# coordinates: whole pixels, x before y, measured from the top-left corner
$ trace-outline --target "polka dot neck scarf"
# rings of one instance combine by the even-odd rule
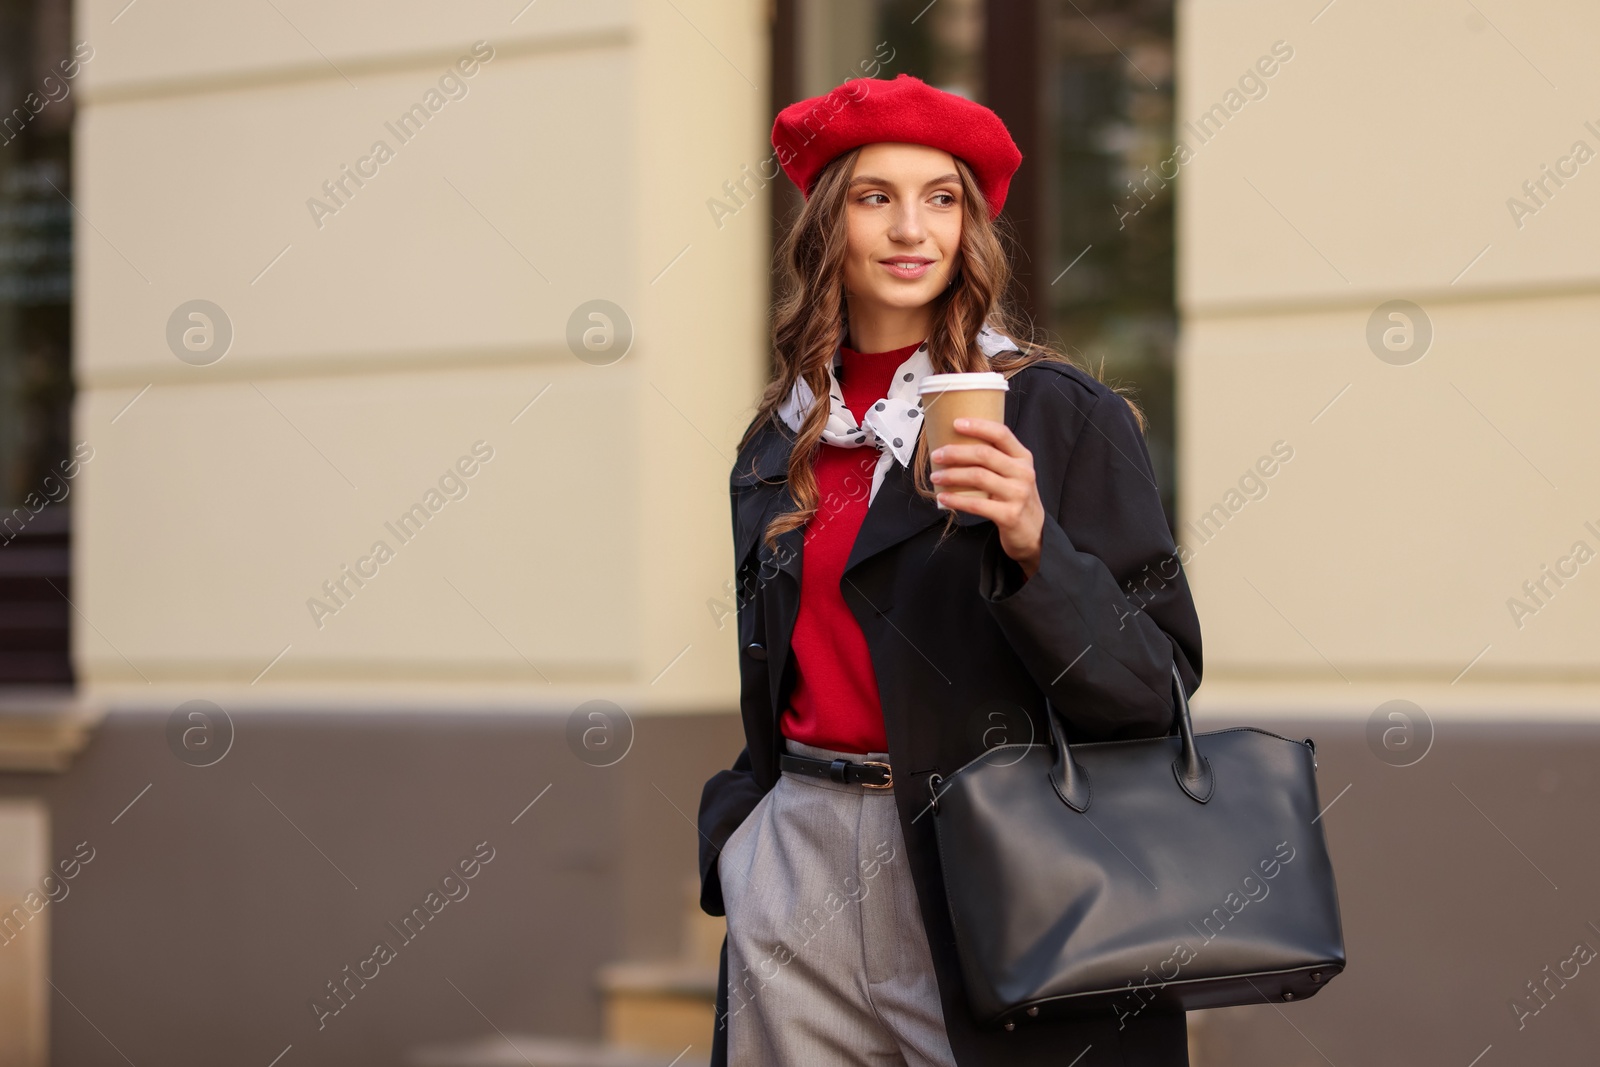
[[[821,438],[825,443],[845,448],[874,447],[880,452],[869,495],[869,507],[893,462],[909,468],[923,420],[917,389],[921,378],[933,372],[925,341],[894,371],[888,395],[873,404],[858,424],[844,401],[836,373],[842,362],[842,353],[837,347],[828,369],[830,410]],[[796,434],[816,399],[804,378],[800,378],[777,410],[777,416]],[[989,357],[1019,348],[1009,338],[984,324],[977,336],[978,347]]]

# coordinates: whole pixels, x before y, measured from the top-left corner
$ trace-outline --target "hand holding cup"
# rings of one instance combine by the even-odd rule
[[[1037,489],[1033,457],[1003,420],[1006,384],[1003,375],[990,372],[978,374],[927,375],[919,385],[926,421],[938,506],[973,513],[992,520],[998,529],[1002,548],[1031,577],[1037,571],[1042,542],[1044,511]]]

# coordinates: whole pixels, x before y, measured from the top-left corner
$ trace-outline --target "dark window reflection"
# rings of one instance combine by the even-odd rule
[[[1176,335],[1173,185],[1169,160],[1173,150],[1173,5],[1171,0],[1051,0],[1045,9],[1047,33],[1044,122],[1050,144],[1046,162],[1053,168],[1044,200],[1050,227],[1050,262],[1039,283],[1040,300],[1051,334],[1112,381],[1132,387],[1150,422],[1146,437],[1170,522],[1175,513],[1174,426],[1174,355]]]
[[[822,95],[850,76],[892,79],[901,73],[911,74],[936,87],[974,99],[981,99],[982,75],[981,59],[984,9],[982,0],[845,0],[803,0],[798,6],[800,97]]]
[[[0,683],[42,684],[70,682],[68,552],[70,478],[63,471],[77,471],[70,439],[73,385],[71,373],[72,219],[69,152],[71,123],[77,80],[91,47],[73,48],[69,0],[0,0]]]

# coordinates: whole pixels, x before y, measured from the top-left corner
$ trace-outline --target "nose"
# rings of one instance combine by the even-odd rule
[[[890,239],[911,244],[919,243],[926,237],[926,230],[921,215],[921,207],[915,200],[907,199],[896,206],[890,232]]]

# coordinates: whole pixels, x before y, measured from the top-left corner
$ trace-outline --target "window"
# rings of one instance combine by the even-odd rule
[[[1159,176],[1158,164],[1173,154],[1173,0],[1050,0],[1046,12],[1043,125],[1045,138],[1044,268],[1036,282],[1040,307],[1051,335],[1110,382],[1129,387],[1148,418],[1146,438],[1170,527],[1175,516],[1174,409],[1174,363],[1176,328],[1173,184]]]
[[[70,479],[63,474],[71,460],[71,269],[70,140],[73,80],[79,68],[70,39],[70,4],[65,0],[0,0],[0,261],[0,684],[70,684],[68,553]]]

